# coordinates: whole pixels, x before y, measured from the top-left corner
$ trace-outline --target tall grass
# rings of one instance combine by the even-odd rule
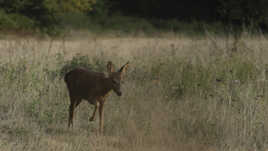
[[[87,150],[174,150],[266,150],[268,139],[267,135],[268,128],[267,109],[267,71],[268,43],[266,38],[261,35],[253,36],[244,33],[240,38],[207,35],[197,40],[180,36],[168,36],[164,38],[129,37],[119,38],[88,37],[85,39],[65,40],[12,39],[0,41],[0,86],[0,132],[0,150]],[[112,93],[108,98],[104,108],[104,135],[97,135],[98,122],[89,123],[89,116],[94,108],[83,101],[76,111],[73,129],[68,129],[67,124],[69,100],[67,90],[62,78],[66,72],[77,66],[83,66],[95,71],[105,71],[105,66],[108,60],[113,61],[118,67],[127,61],[131,62],[122,86],[123,95],[119,97]]]

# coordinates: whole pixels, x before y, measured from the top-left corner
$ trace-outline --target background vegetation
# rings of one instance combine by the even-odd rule
[[[201,38],[182,36],[171,34],[156,38],[142,37],[129,37],[119,38],[105,36],[101,37],[92,35],[85,38],[63,39],[55,40],[51,39],[41,40],[31,38],[15,39],[5,39],[0,41],[1,52],[0,59],[0,120],[0,150],[42,150],[109,150],[150,150],[154,151],[161,150],[223,150],[267,150],[268,140],[267,133],[268,129],[267,108],[267,74],[268,40],[262,35],[256,36],[244,32],[241,37],[237,38],[230,36],[216,36],[209,34]],[[62,77],[67,71],[77,66],[84,66],[95,71],[105,71],[106,62],[110,60],[118,67],[127,61],[131,62],[122,86],[123,96],[119,97],[112,93],[107,99],[105,106],[105,114],[104,135],[97,135],[98,122],[89,122],[89,116],[93,111],[93,107],[86,102],[81,103],[76,111],[74,129],[67,129],[69,99],[66,86]]]
[[[140,151],[175,150],[225,151],[236,150],[267,150],[268,144],[267,93],[268,60],[268,42],[266,36],[268,21],[267,0],[226,0],[205,0],[201,1],[187,0],[137,0],[133,1],[119,0],[0,0],[0,143],[0,150],[11,151],[11,150],[34,151],[61,150],[66,151],[81,150],[98,150],[117,151],[136,150]],[[119,97],[112,93],[107,99],[105,106],[104,135],[97,135],[98,122],[89,122],[89,116],[94,109],[84,101],[77,109],[73,129],[67,129],[69,99],[66,86],[62,78],[66,72],[77,66],[83,66],[91,70],[105,72],[106,62],[112,60],[117,67],[130,60],[130,66],[122,85],[123,96]],[[33,35],[41,32],[42,38]],[[17,35],[22,34],[22,38]]]
[[[133,31],[134,32],[138,31],[152,32],[152,30],[160,30],[162,29],[174,31],[188,30],[187,26],[193,27],[190,30],[200,30],[201,33],[203,27],[211,27],[225,29],[231,26],[238,27],[234,30],[240,29],[243,26],[265,31],[267,30],[268,15],[267,8],[268,4],[266,0],[259,0],[255,1],[249,0],[241,0],[237,1],[227,0],[205,0],[200,1],[186,0],[179,0],[181,1],[171,0],[166,1],[160,0],[138,0],[134,1],[118,0],[0,0],[0,29],[4,30],[29,31],[41,31],[51,33],[58,33],[61,29],[67,25],[74,25],[70,27],[77,28],[88,29],[92,31],[111,30],[117,30],[125,32]]]

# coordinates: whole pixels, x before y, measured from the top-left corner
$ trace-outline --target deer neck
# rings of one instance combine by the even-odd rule
[[[106,95],[112,90],[112,84],[110,78],[104,78],[103,81],[102,87],[103,85],[102,92],[105,96]]]

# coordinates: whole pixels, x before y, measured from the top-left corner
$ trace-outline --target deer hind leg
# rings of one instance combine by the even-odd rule
[[[95,121],[96,117],[96,112],[99,106],[99,102],[96,102],[95,105],[95,107],[92,115],[89,120],[90,121]]]

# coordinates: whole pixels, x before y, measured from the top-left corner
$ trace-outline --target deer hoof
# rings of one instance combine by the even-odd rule
[[[96,118],[92,117],[88,120],[92,122],[93,121],[95,121],[95,119]]]

